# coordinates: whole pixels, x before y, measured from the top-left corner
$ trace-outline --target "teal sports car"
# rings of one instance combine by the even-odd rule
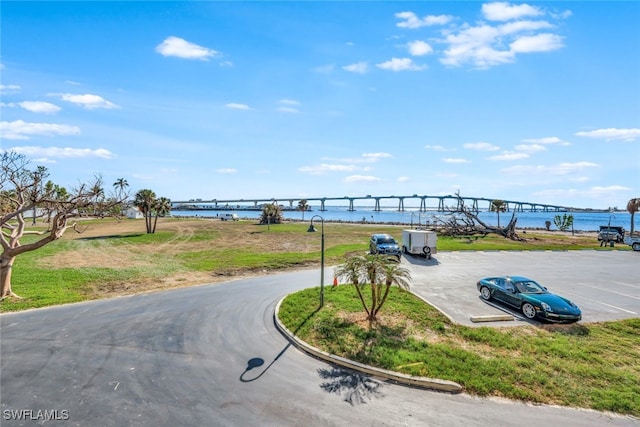
[[[571,323],[581,320],[581,311],[576,304],[565,298],[549,292],[547,288],[528,278],[520,276],[498,276],[484,278],[478,281],[477,285],[481,298],[487,301],[492,300],[498,301],[520,310],[527,319],[533,319],[538,318],[550,321]]]

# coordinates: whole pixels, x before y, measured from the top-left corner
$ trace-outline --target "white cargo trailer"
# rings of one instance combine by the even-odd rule
[[[437,253],[437,235],[435,231],[419,230],[402,230],[402,252],[406,254],[417,255],[425,257],[426,259],[430,259],[432,254]]]

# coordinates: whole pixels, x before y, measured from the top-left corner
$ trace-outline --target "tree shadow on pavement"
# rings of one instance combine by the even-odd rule
[[[344,401],[352,405],[360,404],[364,404],[373,399],[384,397],[384,395],[379,389],[382,383],[367,376],[351,370],[336,367],[328,369],[322,368],[318,370],[320,376],[325,382],[320,385],[323,390],[341,395]]]

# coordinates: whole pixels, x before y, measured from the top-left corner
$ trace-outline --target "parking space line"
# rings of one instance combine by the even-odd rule
[[[628,310],[612,305],[604,303],[603,302],[584,297],[584,296],[580,294],[570,293],[572,292],[563,291],[563,294],[568,294],[592,302],[613,308],[630,314],[637,315],[638,313]]]
[[[625,283],[625,282],[614,281],[613,283],[636,288],[640,288],[640,284]]]
[[[602,289],[602,288],[589,285],[583,285],[581,286],[588,287],[589,287],[593,289],[596,289],[602,292],[610,293],[619,295],[623,296],[640,300],[640,296],[631,295],[606,289]]]

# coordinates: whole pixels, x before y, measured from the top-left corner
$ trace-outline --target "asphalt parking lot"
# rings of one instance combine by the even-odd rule
[[[412,272],[412,291],[438,308],[457,323],[472,326],[514,326],[530,323],[520,313],[498,304],[487,303],[480,298],[476,283],[482,277],[497,275],[521,275],[536,280],[552,292],[570,299],[579,306],[583,314],[582,323],[615,320],[640,317],[640,253],[629,251],[607,251],[586,250],[582,251],[514,251],[442,252],[435,254],[430,261],[419,257],[404,256],[401,263]],[[500,315],[507,313],[515,316],[515,321],[472,322],[470,317]]]

